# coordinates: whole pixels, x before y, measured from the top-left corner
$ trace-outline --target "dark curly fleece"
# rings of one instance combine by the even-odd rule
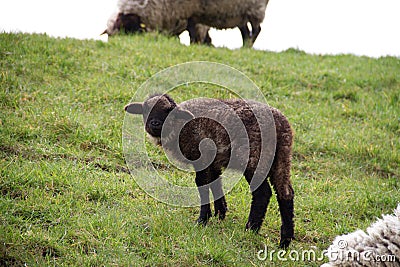
[[[258,231],[262,225],[272,192],[270,183],[276,192],[282,222],[280,247],[286,248],[294,237],[294,209],[293,205],[294,193],[290,179],[291,160],[293,137],[291,126],[285,116],[278,110],[258,102],[238,99],[220,100],[202,98],[190,100],[177,105],[169,95],[153,95],[143,103],[131,103],[124,108],[127,112],[135,114],[143,114],[146,131],[152,136],[159,140],[161,139],[161,128],[171,129],[168,135],[162,140],[164,149],[174,152],[173,148],[168,146],[179,139],[179,150],[185,158],[181,159],[176,155],[180,161],[191,161],[196,171],[195,182],[199,189],[201,204],[200,215],[197,222],[205,225],[212,215],[209,200],[209,191],[213,192],[215,215],[221,219],[225,218],[227,208],[220,177],[221,171],[227,167],[230,160],[235,159],[236,164],[228,166],[237,169],[242,170],[252,192],[252,201],[246,229]],[[211,139],[216,146],[209,151],[215,151],[215,156],[211,163],[204,167],[201,160],[200,142],[206,138]],[[276,137],[275,151],[267,151],[266,155],[262,155],[261,150],[263,142],[271,136]],[[243,143],[242,138],[236,129],[244,126],[248,143]],[[179,132],[175,131],[182,117],[186,120]],[[174,110],[178,111],[173,120],[165,119]],[[263,135],[261,129],[267,132],[267,136]],[[272,165],[267,164],[273,156]],[[235,131],[229,133],[229,129],[235,129]],[[275,133],[273,129],[272,120],[275,126]],[[246,155],[243,151],[249,151]]]

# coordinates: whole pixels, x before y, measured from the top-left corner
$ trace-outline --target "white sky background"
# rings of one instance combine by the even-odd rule
[[[257,49],[276,51],[286,50],[291,47],[300,49],[309,53],[324,54],[332,54],[349,53],[376,57],[388,55],[400,57],[400,0],[270,0],[261,32],[254,46]],[[99,39],[106,40],[105,36],[99,37],[100,33],[105,29],[107,20],[116,9],[117,0],[71,0],[67,1],[47,0],[0,0],[0,31],[11,32],[47,33],[49,36]],[[240,47],[242,43],[239,29],[218,31],[213,29],[210,33],[215,46],[223,46],[234,49]],[[187,33],[181,37],[183,43],[188,43]]]

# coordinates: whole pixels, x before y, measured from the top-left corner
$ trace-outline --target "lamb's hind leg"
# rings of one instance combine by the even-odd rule
[[[216,174],[217,179],[212,182],[210,187],[213,194],[214,200],[215,217],[217,215],[219,219],[223,220],[225,217],[227,209],[227,205],[223,191],[222,185],[221,178],[217,178],[219,177],[219,173],[217,174],[216,172],[217,176]]]
[[[294,191],[291,184],[290,177],[290,169],[291,163],[289,157],[283,155],[290,155],[291,148],[287,146],[279,148],[276,152],[275,166],[273,166],[274,171],[271,177],[271,182],[276,192],[281,218],[282,223],[281,228],[281,236],[280,247],[284,248],[288,247],[294,237]]]
[[[258,232],[261,227],[263,221],[265,216],[266,212],[272,193],[270,186],[267,179],[264,180],[259,187],[255,189],[252,193],[252,201],[248,221],[246,225],[246,229],[249,229]],[[249,173],[245,173],[246,180],[250,183],[253,175]]]
[[[199,192],[201,205],[199,218],[197,219],[197,223],[199,224],[206,225],[209,219],[212,215],[210,207],[209,191],[210,187],[209,184],[209,175],[206,169],[202,171],[196,172],[196,177],[195,181]]]
[[[283,199],[279,197],[278,196],[279,211],[280,209],[281,219],[282,220],[281,233],[280,248],[287,248],[290,244],[292,239],[294,239],[294,224],[293,220],[294,208],[294,203],[293,198],[287,199]]]

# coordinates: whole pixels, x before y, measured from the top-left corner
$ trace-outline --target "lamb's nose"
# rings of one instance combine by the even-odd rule
[[[158,127],[162,124],[158,121],[152,121],[150,122],[151,126]]]

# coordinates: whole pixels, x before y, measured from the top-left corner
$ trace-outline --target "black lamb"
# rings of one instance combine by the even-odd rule
[[[168,152],[180,161],[192,164],[196,172],[195,180],[200,196],[201,203],[200,214],[197,222],[205,225],[212,215],[209,201],[209,190],[213,193],[215,214],[221,219],[225,218],[227,206],[222,187],[220,176],[223,169],[230,168],[242,171],[252,191],[252,202],[246,228],[258,232],[263,222],[272,192],[270,186],[272,185],[276,193],[282,221],[280,247],[287,248],[294,237],[294,191],[291,184],[290,175],[293,134],[290,124],[284,115],[278,110],[267,105],[254,101],[238,99],[220,100],[203,98],[186,101],[178,105],[171,97],[166,94],[150,96],[144,103],[132,103],[125,106],[125,111],[132,114],[143,114],[146,132],[152,137]],[[276,138],[275,151],[262,152],[263,141],[269,136]],[[271,162],[268,166],[268,157]]]

